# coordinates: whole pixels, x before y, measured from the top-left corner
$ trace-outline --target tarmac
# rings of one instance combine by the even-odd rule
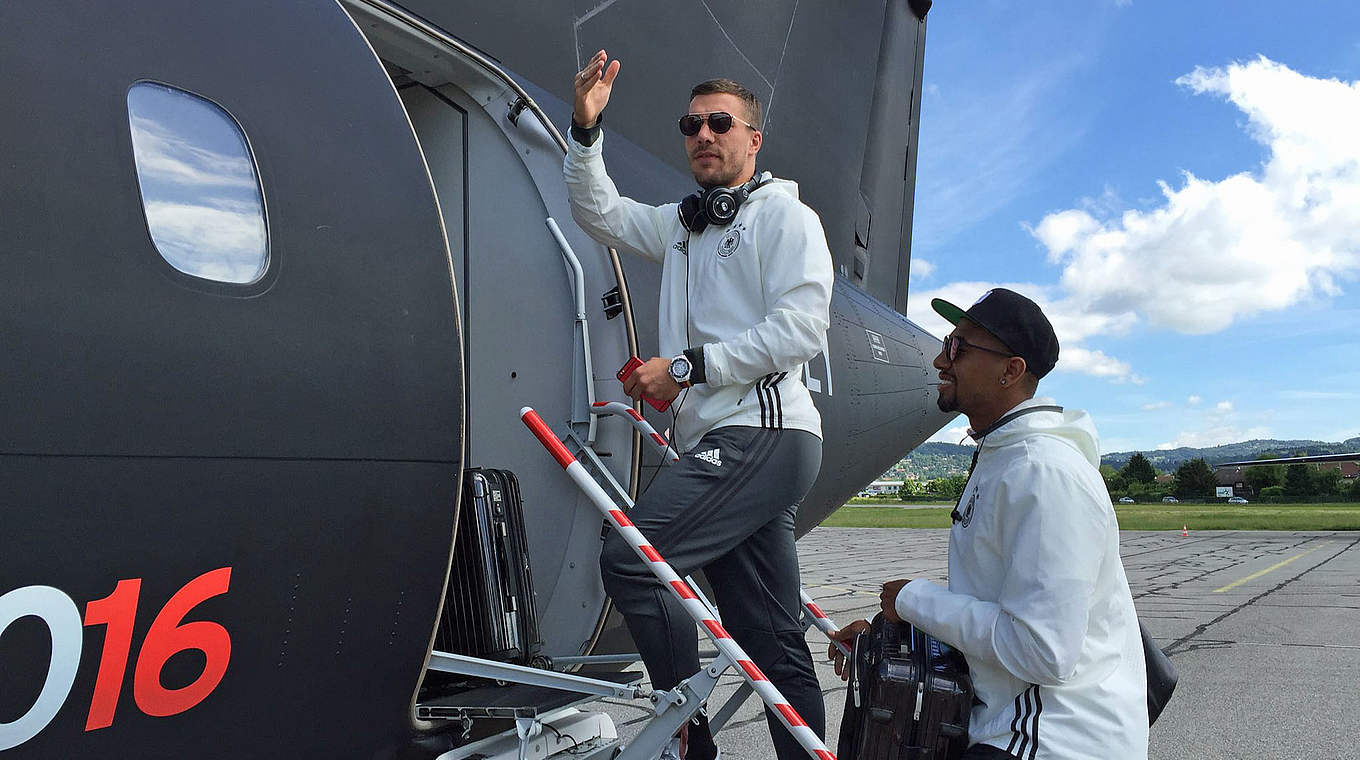
[[[1203,531],[1184,536],[1180,532],[1122,531],[1121,553],[1139,615],[1181,674],[1174,696],[1151,732],[1149,758],[1156,760],[1355,758],[1360,749],[1360,558],[1360,532]],[[812,530],[798,543],[803,586],[837,624],[871,616],[878,608],[878,590],[884,579],[928,578],[947,583],[947,530],[820,528]],[[749,698],[718,738],[725,760],[771,760],[774,755],[759,700]],[[807,637],[826,699],[828,745],[834,752],[846,692],[826,657],[826,638],[813,628]],[[608,700],[590,706],[611,714],[623,738],[636,733],[651,714],[645,706]],[[729,669],[708,703],[711,715],[742,682]]]

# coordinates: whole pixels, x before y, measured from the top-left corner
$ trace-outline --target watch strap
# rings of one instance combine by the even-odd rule
[[[593,125],[586,127],[579,126],[575,120],[575,115],[573,114],[569,131],[570,137],[580,145],[588,147],[594,145],[602,131],[603,113],[601,112],[597,117]]]
[[[689,360],[691,364],[691,372],[689,382],[692,384],[700,384],[706,382],[704,355],[703,346],[684,349],[683,353]]]

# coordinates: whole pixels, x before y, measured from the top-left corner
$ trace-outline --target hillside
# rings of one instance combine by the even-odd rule
[[[1281,456],[1314,455],[1360,452],[1360,436],[1340,442],[1332,443],[1310,440],[1284,440],[1260,439],[1206,448],[1181,448],[1141,452],[1158,471],[1173,472],[1184,462],[1202,457],[1211,465],[1223,462],[1254,459],[1263,454],[1275,454]],[[882,478],[895,480],[906,479],[910,473],[923,480],[967,473],[974,447],[933,442],[920,445],[886,472]],[[1121,469],[1135,452],[1106,453],[1101,459],[1101,464]]]
[[[1279,456],[1303,456],[1360,452],[1360,436],[1340,442],[1333,443],[1310,440],[1284,440],[1260,439],[1206,448],[1181,448],[1141,452],[1158,471],[1172,472],[1186,461],[1198,458],[1204,458],[1211,466],[1223,462],[1247,460],[1259,458],[1263,454],[1271,454]],[[1103,455],[1100,462],[1119,469],[1123,467],[1135,452],[1118,452]]]
[[[967,472],[970,464],[974,448],[969,446],[932,442],[928,442],[916,448],[883,475],[883,479],[900,480],[907,479],[907,475],[915,475],[916,479],[923,481]]]

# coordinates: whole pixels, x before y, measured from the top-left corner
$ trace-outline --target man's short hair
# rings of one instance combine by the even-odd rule
[[[692,88],[690,100],[700,95],[719,94],[728,94],[736,96],[745,104],[748,114],[748,121],[758,130],[762,127],[763,110],[758,96],[753,92],[734,80],[723,78],[718,78],[701,82]]]

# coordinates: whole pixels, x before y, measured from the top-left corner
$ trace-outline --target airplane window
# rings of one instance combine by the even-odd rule
[[[268,267],[268,237],[261,190],[253,160],[242,129],[225,110],[202,97],[158,83],[138,82],[129,89],[127,99],[137,175],[150,236],[159,252],[175,269],[193,276],[221,282],[243,284],[257,281]]]

